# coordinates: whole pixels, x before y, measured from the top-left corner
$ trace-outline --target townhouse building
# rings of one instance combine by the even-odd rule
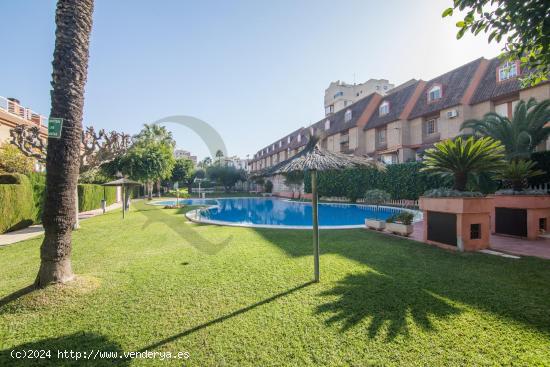
[[[519,79],[523,73],[518,62],[512,63],[503,63],[498,58],[490,59],[480,58],[427,81],[413,79],[388,91],[384,94],[374,92],[306,127],[302,127],[281,139],[258,151],[250,161],[252,172],[268,168],[294,155],[307,144],[310,134],[321,132],[324,137],[320,145],[331,151],[372,157],[388,164],[419,160],[425,150],[433,146],[436,142],[456,137],[469,131],[461,131],[461,124],[470,119],[481,119],[488,111],[511,117],[515,106],[519,100],[527,100],[532,97],[538,100],[550,99],[550,83],[546,82],[533,87],[522,88]],[[550,149],[550,143],[546,142],[536,149]],[[284,185],[279,186],[280,191],[284,191]]]

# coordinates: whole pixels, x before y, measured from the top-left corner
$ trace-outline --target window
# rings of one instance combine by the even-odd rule
[[[338,91],[334,96],[333,98],[335,99],[341,96],[343,96],[343,92],[342,91]]]
[[[348,102],[347,100],[344,100],[344,107],[347,106]]]
[[[386,85],[384,85],[383,89],[386,90],[388,89],[388,86]]]
[[[291,140],[291,139],[290,135],[287,139],[287,144],[290,144]]]
[[[386,129],[381,129],[377,131],[378,139],[378,143],[382,144],[386,142]]]
[[[283,140],[279,141],[279,147],[282,147],[282,141]]]
[[[300,133],[297,137],[297,141],[300,142],[301,142],[301,135]]]
[[[351,110],[347,110],[345,113],[345,122],[347,122],[351,121],[352,117],[352,112]]]
[[[389,113],[389,103],[388,101],[384,101],[379,107],[379,116],[381,116],[385,115]]]
[[[334,105],[330,105],[325,107],[325,114],[328,115],[332,113],[334,113]]]
[[[441,98],[442,96],[442,91],[441,86],[437,85],[431,87],[428,92],[428,102],[430,102]]]
[[[481,237],[481,225],[479,224],[471,224],[470,227],[470,238],[473,239],[480,239]]]
[[[429,135],[433,134],[437,132],[437,119],[431,119],[427,121],[426,122],[426,134]]]
[[[331,126],[331,121],[327,119],[325,122],[325,130],[329,130]]]
[[[503,81],[508,80],[514,78],[518,75],[518,66],[516,62],[506,62],[498,68],[498,75],[499,81]]]

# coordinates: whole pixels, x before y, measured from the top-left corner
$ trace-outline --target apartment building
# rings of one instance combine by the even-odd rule
[[[370,79],[362,84],[348,84],[341,81],[331,82],[329,86],[325,91],[324,100],[325,112],[325,116],[328,116],[337,112],[347,107],[373,93],[377,93],[381,95],[384,95],[395,86],[385,79]]]
[[[0,144],[11,140],[10,134],[10,130],[16,126],[24,124],[26,125],[39,127],[41,136],[45,138],[47,137],[47,118],[35,112],[28,108],[21,105],[19,100],[15,98],[0,97]]]
[[[192,161],[195,166],[197,165],[197,156],[191,155],[192,154],[188,151],[180,149],[176,149],[173,153],[175,159],[186,158]]]
[[[550,83],[546,82],[534,87],[522,88],[518,78],[522,75],[519,63],[503,63],[497,58],[489,60],[480,58],[427,81],[413,79],[388,91],[385,95],[375,92],[363,97],[339,111],[332,113],[310,126],[301,128],[257,152],[251,161],[251,170],[256,171],[269,167],[288,158],[304,147],[311,133],[322,132],[324,136],[321,145],[328,150],[362,156],[369,156],[390,164],[417,160],[421,158],[423,152],[436,142],[455,137],[463,133],[460,128],[463,122],[470,119],[479,119],[489,112],[494,112],[510,117],[517,102],[533,97],[539,100],[550,99]],[[548,142],[538,149],[550,149]]]

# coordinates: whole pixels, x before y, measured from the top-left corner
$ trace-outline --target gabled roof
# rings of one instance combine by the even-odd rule
[[[315,128],[316,132],[318,129],[328,135],[332,135],[356,126],[359,119],[376,93],[372,93],[367,96],[344,108],[331,115],[324,117],[324,118],[311,126]],[[348,110],[351,110],[352,116],[349,122],[345,122],[345,115]],[[325,122],[330,119],[330,128],[325,131]]]
[[[304,134],[303,132],[304,128],[299,128],[291,133],[263,148],[258,151],[254,159],[261,159],[272,155],[288,149],[295,149],[296,146],[300,146],[305,144],[303,140],[307,141],[303,136],[300,143],[297,138],[298,134]],[[279,141],[283,142],[279,148]],[[265,151],[269,150],[267,153],[263,153],[264,149]],[[276,149],[272,149],[274,144]],[[290,136],[290,144],[288,139]]]
[[[497,82],[497,68],[500,66],[501,62],[497,57],[493,59],[491,59],[486,71],[473,96],[469,104],[474,104],[483,102],[489,100],[501,98],[518,92],[521,88],[521,84],[518,78],[508,80],[501,82]]]
[[[425,87],[410,115],[408,119],[412,119],[430,114],[460,104],[464,94],[469,86],[471,81],[483,58],[480,58],[437,77],[427,82]],[[441,85],[443,94],[441,99],[431,102],[427,102],[427,92],[435,85]]]
[[[417,80],[413,80],[413,82],[409,81],[403,86],[399,86],[393,89],[391,93],[384,96],[378,105],[376,110],[371,117],[363,129],[369,129],[379,127],[399,119],[401,114],[407,103],[414,93],[419,83]],[[382,116],[379,115],[379,106],[385,102],[389,102],[389,113]]]

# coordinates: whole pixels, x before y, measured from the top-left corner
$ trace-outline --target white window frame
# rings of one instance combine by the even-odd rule
[[[351,121],[352,117],[352,112],[349,108],[345,113],[345,114],[344,118],[346,123]]]
[[[428,90],[428,94],[427,97],[429,102],[437,100],[442,98],[442,87],[439,85],[434,85]],[[438,96],[434,97],[432,97],[432,93],[434,93],[434,95],[436,91],[440,91],[439,92]]]
[[[437,118],[433,118],[426,121],[426,135],[432,135],[437,133]],[[431,125],[431,129],[430,127]]]
[[[388,101],[384,101],[379,107],[379,116],[383,116],[388,114],[390,109],[390,104]]]
[[[386,143],[387,139],[387,132],[385,128],[383,129],[378,129],[377,132],[378,143]],[[383,136],[383,139],[380,138]]]
[[[500,66],[498,71],[499,81],[505,81],[511,79],[512,79],[518,76],[518,67],[517,62],[510,62],[508,61],[504,63],[504,64]]]

